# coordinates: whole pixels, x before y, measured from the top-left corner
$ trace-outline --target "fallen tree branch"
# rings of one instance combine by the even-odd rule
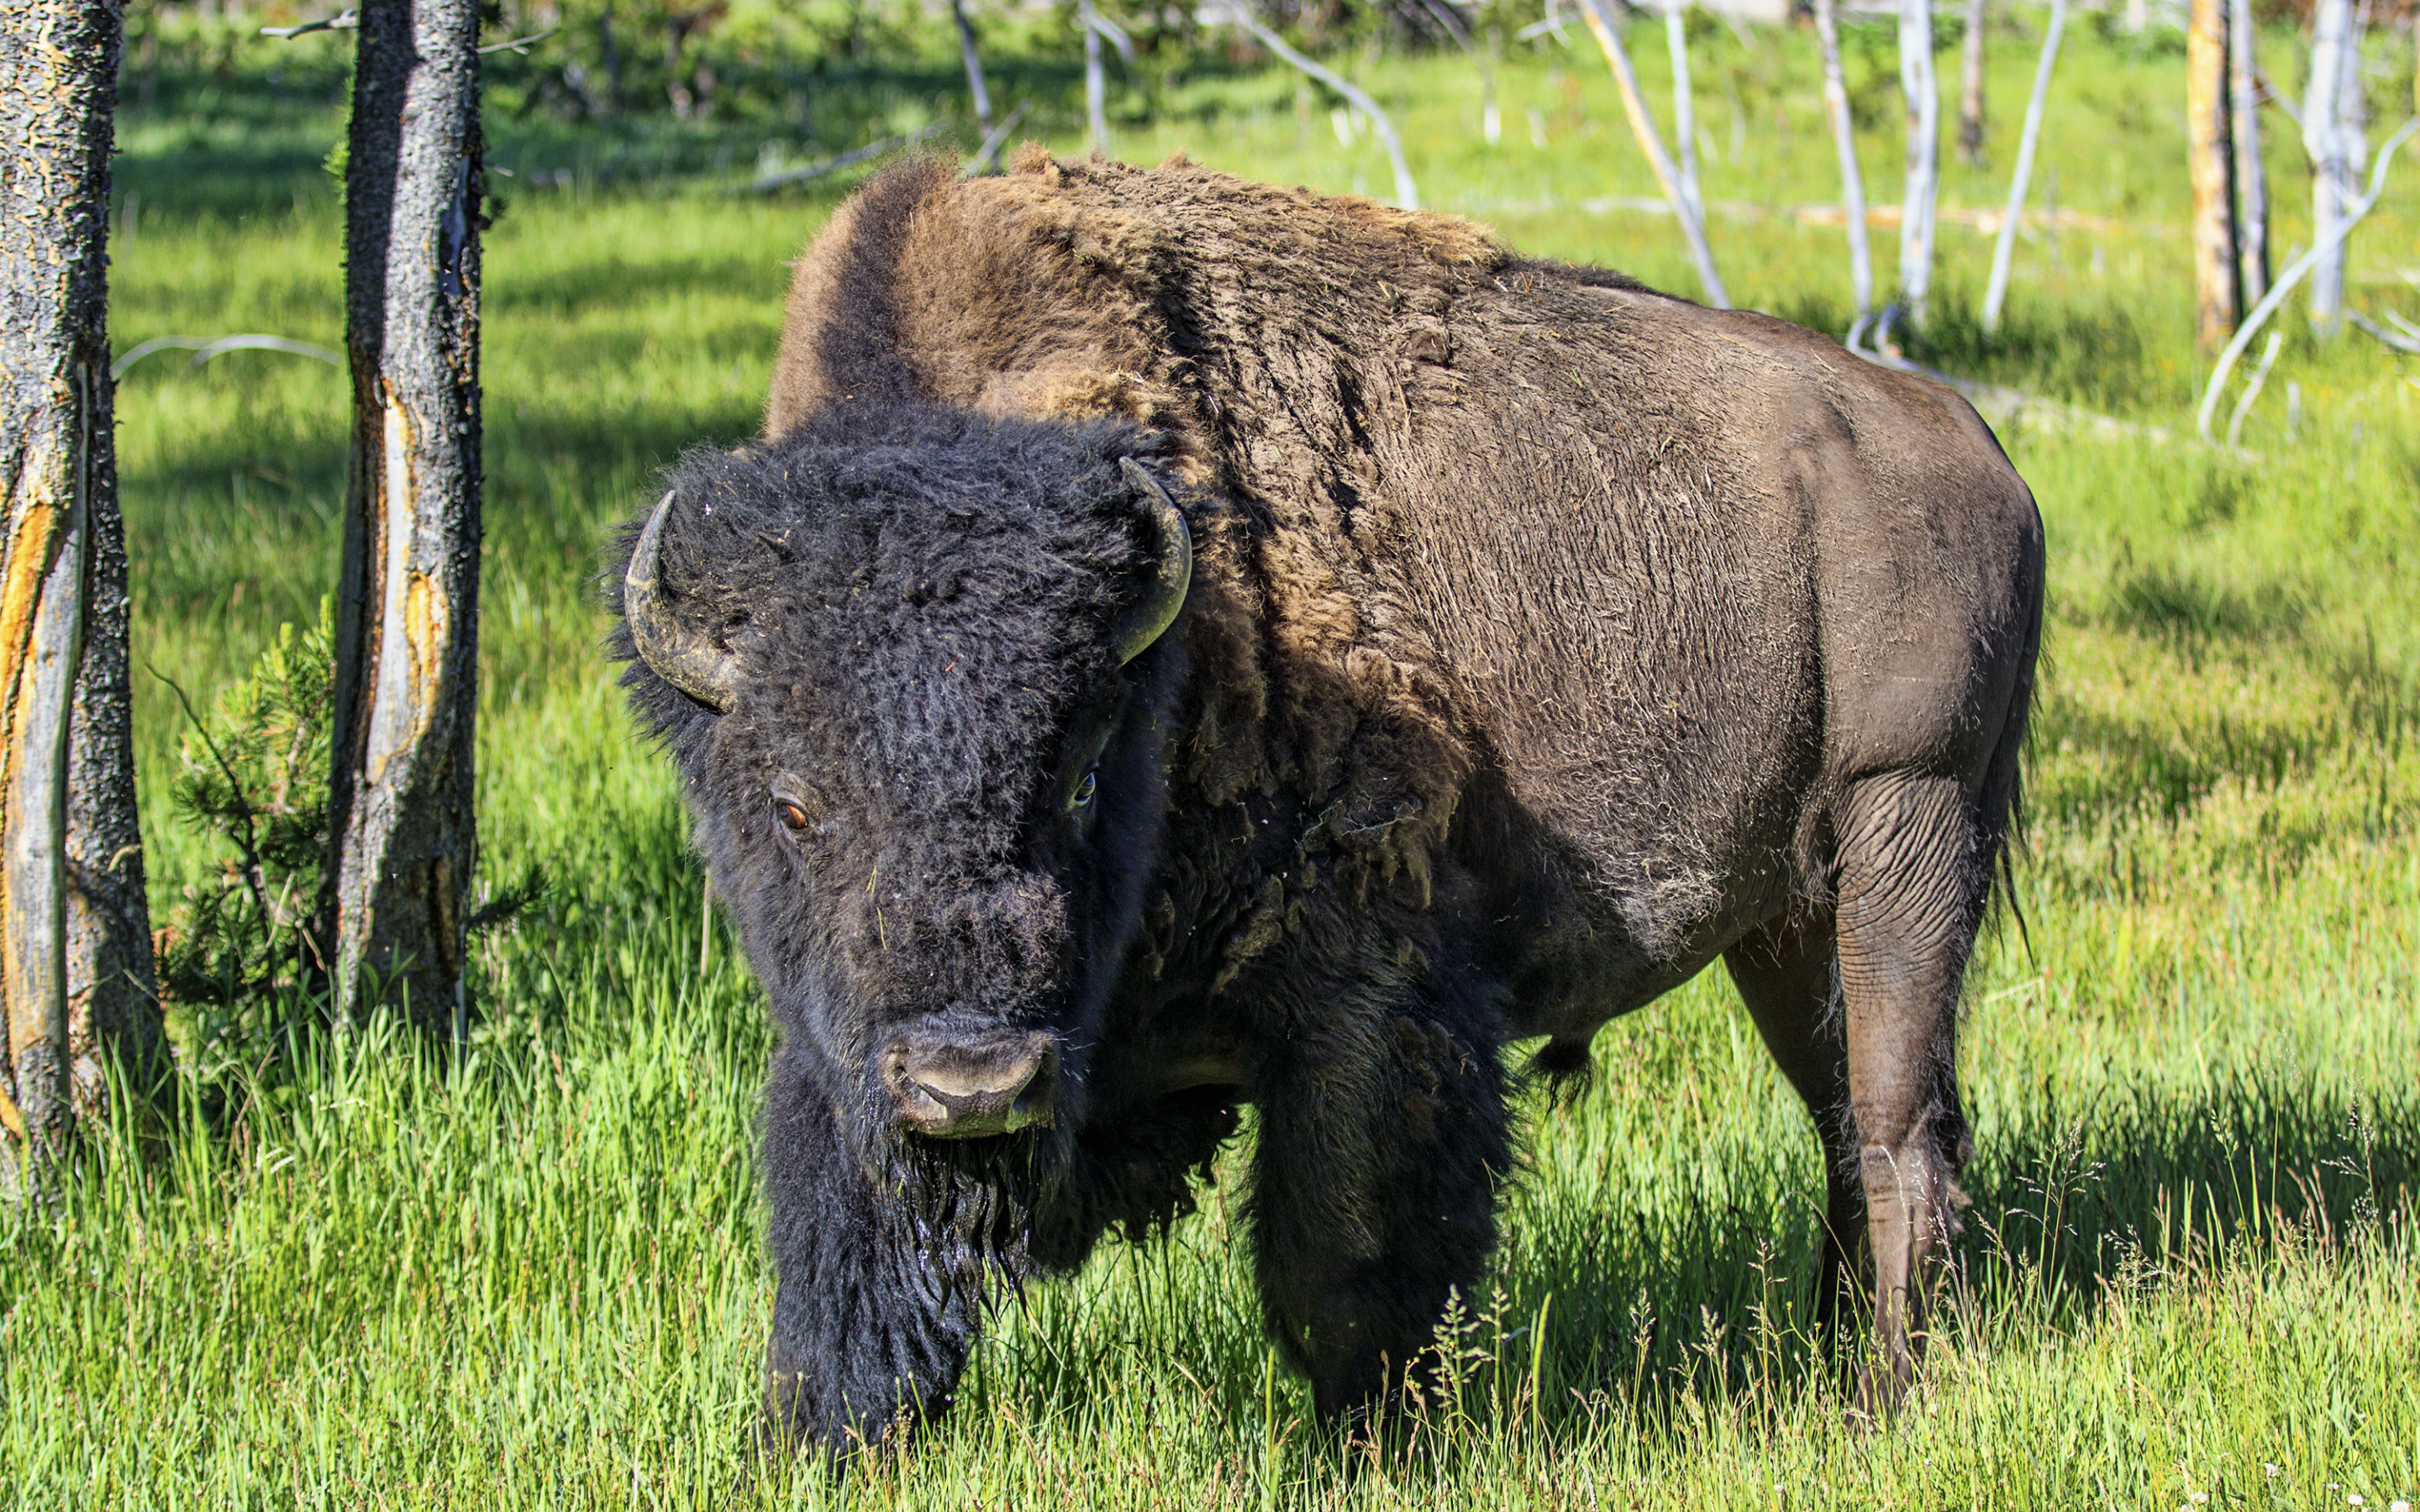
[[[1228,0],[1227,4],[1203,15],[1204,20],[1227,20],[1246,30],[1279,57],[1335,91],[1369,116],[1389,155],[1395,178],[1398,207],[1408,211],[1419,209],[1417,188],[1406,162],[1402,145],[1390,117],[1369,95],[1340,75],[1289,46],[1247,8],[1248,0]]]
[[[2420,115],[2406,121],[2381,147],[2374,162],[2367,194],[2349,208],[2336,224],[2280,274],[2266,296],[2243,320],[2217,361],[2196,416],[2196,432],[2205,442],[2212,442],[2211,426],[2216,405],[2230,373],[2260,326],[2272,316],[2297,284],[2340,245],[2381,197],[2387,171],[2397,149],[2420,128]]]
[[[2240,397],[2231,417],[2226,444],[2230,450],[2238,450],[2242,426],[2260,393],[2282,347],[2282,335],[2273,330],[2263,356],[2244,392]]]
[[[748,186],[746,192],[762,193],[817,178],[928,139],[939,133],[943,128],[937,123],[911,133],[886,137],[866,146],[795,168],[760,176]]]
[[[506,41],[477,47],[477,54],[486,55],[508,51],[525,56],[530,46],[554,34],[560,27],[551,26],[539,32]]]
[[[2420,355],[2420,340],[2385,331],[2356,311],[2345,311],[2345,317],[2353,325],[2392,349],[2408,355]]]
[[[359,23],[357,8],[349,8],[334,16],[291,26],[259,28],[259,35],[286,39],[289,39],[311,33],[322,31],[357,28]]]
[[[1028,100],[1020,101],[1006,117],[988,132],[976,152],[960,174],[961,177],[978,177],[988,171],[988,167],[1008,136],[1030,110],[1032,102]]]
[[[135,347],[111,363],[111,378],[114,382],[136,363],[159,351],[168,349],[194,350],[195,355],[188,364],[188,372],[219,356],[236,350],[270,350],[305,357],[342,367],[346,360],[336,352],[315,345],[266,334],[248,333],[211,338],[198,338],[174,335],[152,338]]]
[[[2022,422],[2048,431],[2080,434],[2106,440],[2138,440],[2164,445],[2174,440],[2167,427],[2140,425],[2006,386],[1969,379],[1922,364],[1893,352],[1864,347],[1859,339],[1867,325],[1885,322],[1899,311],[1893,304],[1873,317],[1859,318],[1852,327],[1844,344],[1851,354],[1875,365],[1926,378],[1960,393],[1996,431]]]

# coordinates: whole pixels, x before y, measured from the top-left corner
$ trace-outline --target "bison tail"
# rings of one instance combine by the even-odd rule
[[[1588,1087],[1594,1072],[1589,1039],[1552,1037],[1533,1054],[1523,1072],[1525,1078],[1544,1083],[1549,1096],[1556,1103],[1568,1103]]]
[[[2023,754],[2027,733],[2040,636],[2039,612],[2024,668],[2012,698],[2009,717],[1984,775],[1977,813],[1978,857],[1988,878],[1987,908],[2005,906],[2030,960],[2033,955],[2029,933],[2019,898],[2013,862],[2025,848],[2027,841],[2022,775]]]

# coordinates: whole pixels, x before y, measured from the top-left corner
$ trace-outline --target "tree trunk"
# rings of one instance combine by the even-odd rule
[[[1842,182],[1855,316],[1862,318],[1872,309],[1872,273],[1862,175],[1855,150],[1853,123],[1841,69],[1834,0],[1814,0],[1816,27],[1821,47],[1823,75],[1823,92],[1835,140]]]
[[[1901,208],[1900,300],[1909,321],[1920,329],[1928,317],[1938,172],[1938,98],[1929,0],[1900,0],[1899,15],[1899,50],[1906,130],[1906,168]]]
[[[418,1024],[461,1026],[465,898],[474,859],[473,759],[481,464],[478,326],[483,172],[478,117],[477,0],[364,0],[346,179],[348,338],[354,400],[351,460],[336,628],[330,858],[321,910],[339,1007],[349,1013],[362,1004],[365,971],[389,992],[401,989]]]
[[[1984,335],[1993,335],[1998,330],[2011,270],[2013,248],[2027,193],[2049,88],[2062,39],[2067,12],[2067,0],[2054,0],[2023,125],[2004,217],[1996,237],[1993,260],[1979,322]]]
[[[1969,0],[1962,43],[1962,82],[1959,139],[1961,162],[1971,167],[1982,165],[1987,131],[1985,85],[1987,0]]]
[[[1085,76],[1089,148],[1093,152],[1106,155],[1110,148],[1105,112],[1105,85],[1100,35],[1092,0],[1079,0],[1079,23],[1083,29],[1085,49]]]
[[[2257,58],[2257,27],[2252,0],[2229,0],[2229,94],[2236,190],[2236,226],[2242,301],[2246,310],[2265,297],[2271,282],[2267,188],[2259,129]]]
[[[1606,8],[1606,0],[1581,0],[1582,14],[1607,61],[1636,140],[1678,220],[1698,271],[1706,301],[1716,308],[1730,308],[1727,291],[1714,266],[1702,220],[1682,185],[1676,167],[1665,150],[1625,49]]]
[[[94,426],[95,482],[85,513],[89,530],[83,654],[70,717],[66,823],[66,978],[71,1102],[79,1121],[104,1112],[108,1064],[112,1057],[137,1085],[150,1083],[166,1069],[136,795],[129,647],[131,612],[123,521],[117,506],[111,416]],[[106,405],[110,390],[105,372],[99,391]]]
[[[985,81],[979,56],[975,35],[964,8],[964,0],[951,0],[951,7],[962,53],[962,58],[969,84],[972,107],[976,115],[978,129],[985,139],[992,131],[992,112]]]
[[[2230,106],[2227,0],[2191,0],[2187,34],[2187,102],[2189,165],[2193,197],[2192,240],[2196,295],[2196,346],[2205,353],[2224,347],[2242,314],[2239,253],[2234,225],[2233,140]]]
[[[2340,323],[2345,257],[2342,241],[2332,238],[2356,191],[2340,116],[2350,66],[2352,27],[2352,0],[2315,0],[2310,68],[2303,116],[2304,141],[2312,170],[2314,247],[2326,248],[2311,271],[2309,316],[2321,334],[2335,334]]]
[[[16,0],[0,24],[0,131],[11,145],[0,178],[0,484],[7,489],[0,538],[0,989],[8,1036],[0,1084],[0,1195],[28,1191],[80,1114],[98,1111],[109,1057],[128,1054],[131,1071],[146,1070],[160,1041],[156,1007],[148,993],[148,943],[126,720],[124,562],[116,495],[105,256],[115,95],[123,15],[115,0]],[[84,667],[86,638],[97,639],[92,668]]]
[[[1686,39],[1683,0],[1666,0],[1664,14],[1672,80],[1673,112],[1679,177],[1682,189],[1701,226],[1705,221],[1695,136],[1693,88]]]

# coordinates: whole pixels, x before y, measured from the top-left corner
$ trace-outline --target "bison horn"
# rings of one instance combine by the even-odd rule
[[[1171,495],[1148,471],[1131,457],[1121,458],[1121,470],[1151,503],[1150,516],[1157,537],[1154,576],[1141,599],[1126,611],[1120,623],[1114,643],[1116,656],[1122,665],[1134,659],[1156,641],[1174,621],[1183,607],[1189,587],[1192,561],[1189,529]]]
[[[653,511],[635,546],[625,575],[623,612],[639,656],[660,679],[718,712],[727,712],[735,701],[737,684],[736,656],[678,620],[662,594],[659,580],[659,559],[661,532],[676,493],[668,490]]]

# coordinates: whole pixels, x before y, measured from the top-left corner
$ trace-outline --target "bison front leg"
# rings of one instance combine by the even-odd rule
[[[1340,996],[1301,1016],[1282,1063],[1270,1068],[1258,1090],[1261,1124],[1250,1210],[1255,1233],[1257,1275],[1266,1319],[1287,1359],[1312,1381],[1316,1408],[1325,1418],[1357,1412],[1393,1397],[1431,1344],[1451,1292],[1468,1294],[1495,1241],[1495,1189],[1509,1162],[1504,1087],[1492,1036],[1453,1027],[1416,1007],[1359,1019],[1342,1032],[1317,1032],[1310,1025],[1337,1023]]]
[[[786,1054],[777,1057],[768,1088],[765,1148],[769,1246],[778,1279],[768,1356],[765,1428],[773,1446],[811,1443],[835,1454],[877,1439],[894,1427],[938,1416],[949,1404],[980,1319],[978,1298],[945,1284],[909,1238],[909,1222],[868,1181],[822,1095]]]
[[[1963,972],[1981,918],[1990,878],[1978,855],[1972,800],[1955,779],[1893,772],[1866,779],[1847,794],[1839,820],[1836,927],[1850,1107],[1873,1267],[1876,1354],[1861,1395],[1869,1408],[1888,1408],[1904,1393],[1920,1346],[1934,1270],[1964,1200],[1955,1181],[1973,1147],[1956,1083],[1956,1020]]]

